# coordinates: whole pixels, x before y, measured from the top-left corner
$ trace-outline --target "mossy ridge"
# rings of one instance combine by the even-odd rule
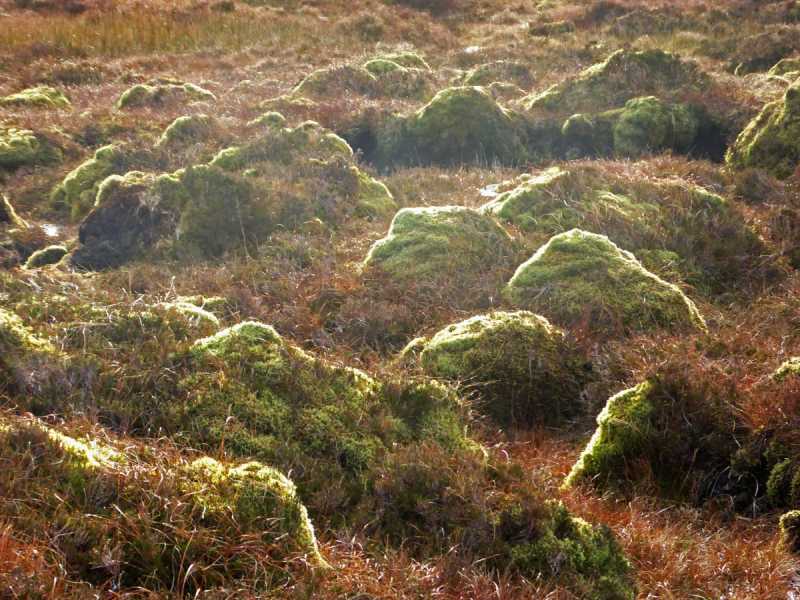
[[[252,456],[296,473],[301,495],[318,512],[335,519],[337,507],[345,512],[361,497],[369,470],[376,460],[394,447],[422,440],[430,440],[454,451],[473,451],[475,444],[466,437],[466,425],[459,400],[446,388],[435,384],[380,382],[357,370],[334,365],[315,357],[284,341],[271,326],[255,322],[244,322],[195,343],[188,356],[187,369],[180,383],[188,401],[174,417],[180,421],[174,424],[196,443],[217,447],[222,439],[228,451],[240,456]],[[326,500],[331,476],[341,481],[341,489]]]
[[[649,94],[665,98],[687,90],[701,90],[710,84],[709,78],[700,71],[694,63],[682,60],[679,56],[659,50],[636,51],[622,49],[613,53],[603,62],[589,67],[574,78],[555,85],[542,93],[529,96],[521,101],[526,111],[542,110],[561,114],[590,113],[619,107],[632,98]]]
[[[115,144],[110,144],[97,149],[93,156],[73,169],[51,193],[51,200],[54,204],[68,207],[73,219],[78,219],[86,215],[94,205],[100,184],[111,175],[121,175],[128,170],[128,157],[122,146]]]
[[[123,92],[116,104],[117,110],[146,107],[176,100],[205,101],[215,101],[216,97],[213,93],[201,87],[191,83],[178,83],[174,82],[164,83],[155,82],[151,84],[138,84]]]
[[[605,333],[629,333],[656,328],[706,330],[706,325],[696,306],[677,286],[666,282],[643,267],[632,253],[621,249],[606,237],[576,229],[553,237],[527,261],[520,265],[504,290],[505,297],[516,307],[537,311],[563,325],[574,325],[583,321]]]
[[[228,546],[247,536],[248,544],[257,543],[279,569],[289,567],[299,554],[303,554],[313,568],[329,568],[319,550],[307,512],[298,499],[291,481],[278,471],[257,462],[237,466],[205,457],[189,463],[177,456],[167,464],[162,458],[133,444],[127,444],[124,454],[109,443],[86,437],[74,438],[38,421],[5,414],[0,420],[0,453],[4,461],[20,468],[32,450],[38,459],[27,466],[29,496],[56,497],[59,502],[37,502],[36,514],[61,533],[64,565],[86,582],[109,576],[111,568],[98,561],[109,539],[114,541],[115,552],[122,565],[114,574],[125,586],[147,585],[169,590],[177,573],[183,573],[181,557],[189,557],[210,574],[191,581],[188,590],[224,578],[234,579],[247,575],[249,559],[242,554],[241,561],[225,561]],[[19,526],[41,528],[41,524],[25,515],[17,514]],[[191,541],[172,531],[187,528],[193,532]],[[122,518],[132,527],[120,529],[115,519]],[[87,522],[86,513],[105,518]],[[3,506],[3,511],[14,511],[10,506]]]
[[[590,164],[572,163],[553,167],[498,184],[498,195],[482,206],[481,210],[519,227],[531,243],[542,244],[552,236],[574,228],[603,232],[621,246],[635,253],[648,269],[662,276],[678,277],[705,293],[715,294],[729,292],[732,280],[745,284],[754,265],[745,266],[741,261],[742,248],[749,248],[748,254],[763,254],[766,250],[761,239],[746,223],[736,207],[717,194],[679,179],[612,175],[610,171]],[[719,235],[708,235],[712,231],[720,231]]]
[[[480,397],[479,408],[503,425],[528,426],[538,424],[558,424],[580,412],[580,394],[586,375],[578,355],[569,345],[563,331],[551,325],[545,318],[526,311],[497,312],[476,316],[444,328],[427,340],[418,341],[419,360],[424,371],[431,376],[459,381],[476,389]]]
[[[778,178],[786,178],[792,175],[800,162],[800,96],[800,80],[791,85],[786,91],[782,99],[765,105],[760,114],[755,117],[739,135],[726,154],[726,163],[734,169],[744,169],[754,167],[766,169]]]
[[[563,483],[565,488],[583,482],[626,492],[635,484],[651,485],[654,492],[669,498],[699,502],[716,492],[717,486],[724,487],[723,481],[733,456],[741,446],[744,433],[743,423],[738,416],[735,396],[724,390],[693,380],[684,372],[667,367],[635,387],[622,391],[610,398],[597,418],[597,429]]]
[[[389,456],[377,468],[373,490],[360,506],[369,532],[383,535],[392,543],[400,544],[415,557],[454,551],[469,561],[481,560],[493,569],[560,584],[566,587],[579,597],[596,600],[630,600],[634,595],[631,567],[610,530],[601,526],[593,526],[573,516],[560,502],[548,501],[523,474],[521,466],[498,463],[487,463],[478,457],[446,453],[428,444],[405,448]]]
[[[493,83],[502,82],[512,83],[527,89],[533,84],[533,78],[530,69],[526,63],[520,61],[506,60],[499,60],[493,62],[482,64],[471,69],[458,78],[459,85],[468,86],[489,86]]]
[[[0,169],[14,169],[25,166],[45,165],[59,162],[63,159],[61,151],[43,136],[28,130],[0,126]]]
[[[60,90],[52,87],[43,85],[29,88],[13,94],[0,98],[0,106],[43,108],[58,109],[58,108],[65,109],[71,107],[71,103],[67,96]]]
[[[465,207],[455,206],[404,208],[396,214],[385,237],[374,243],[364,261],[364,268],[376,268],[388,274],[396,281],[419,287],[437,285],[457,272],[468,280],[483,272],[506,267],[515,254],[514,243],[509,234],[491,217]]]
[[[498,104],[485,88],[471,86],[450,87],[440,91],[427,104],[411,115],[388,123],[377,133],[378,145],[376,160],[381,165],[412,164],[435,164],[450,165],[465,162],[520,164],[529,158],[527,124],[522,116]]]
[[[186,115],[176,118],[163,132],[156,143],[156,147],[161,148],[179,148],[189,144],[201,142],[207,139],[213,135],[216,122],[213,118],[205,114],[196,114],[194,115]]]
[[[26,270],[36,269],[55,264],[67,255],[69,250],[65,245],[59,244],[55,244],[36,251],[27,259],[23,267]]]

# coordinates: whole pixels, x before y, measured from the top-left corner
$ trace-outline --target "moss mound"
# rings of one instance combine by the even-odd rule
[[[800,74],[800,58],[784,58],[777,62],[768,72],[769,75],[776,76],[785,77],[788,79],[796,79]]]
[[[669,329],[695,328],[705,330],[705,322],[693,302],[678,288],[646,270],[630,252],[621,249],[605,236],[574,229],[553,237],[527,261],[520,265],[505,289],[506,296],[517,307],[538,311],[560,324],[571,325],[583,323],[604,331],[628,333],[661,327]]]
[[[469,281],[486,272],[508,265],[515,253],[513,241],[505,230],[491,217],[465,207],[445,206],[446,207],[404,208],[396,214],[385,237],[373,244],[364,262],[365,267],[378,270],[389,275],[393,280],[415,287],[442,287],[456,272],[459,277]]]
[[[257,253],[259,244],[277,229],[296,229],[314,218],[335,226],[352,217],[386,217],[397,208],[394,199],[387,187],[354,165],[353,151],[344,140],[311,120],[293,128],[284,128],[273,118],[252,143],[221,150],[208,165],[197,165],[159,176],[132,171],[123,176],[110,176],[99,186],[95,205],[80,227],[81,246],[73,256],[73,265],[94,270],[116,267],[150,249],[188,259],[212,259],[229,252]],[[114,166],[94,159],[78,169],[77,173],[87,172],[87,177],[69,176],[62,187],[67,191],[69,182],[76,179],[87,183],[73,186],[79,199],[91,196],[90,175]]]
[[[51,202],[68,207],[73,219],[85,216],[91,209],[95,202],[99,186],[109,175],[122,175],[127,169],[127,156],[119,145],[107,145],[96,150],[93,157],[82,163],[68,174],[63,181],[51,192]]]
[[[116,267],[139,255],[175,229],[175,208],[162,203],[159,189],[170,187],[175,181],[165,176],[160,177],[136,171],[132,171],[123,176],[113,175],[105,179],[99,187],[94,207],[81,224],[79,230],[79,246],[71,257],[72,264],[78,268],[94,270]]]
[[[315,70],[309,74],[292,90],[291,95],[297,97],[306,97],[313,98],[322,97],[344,92],[354,92],[364,95],[369,95],[374,93],[377,86],[377,79],[375,75],[365,68],[351,65],[343,65]]]
[[[689,153],[693,148],[705,122],[700,110],[686,104],[670,105],[653,96],[630,99],[623,108],[592,115],[576,114],[567,119],[562,126],[563,142],[568,155],[581,155],[602,156],[612,154],[625,157],[638,157],[645,154],[670,150],[680,153]]]
[[[543,317],[524,311],[512,312],[498,312],[477,316],[444,328],[429,339],[418,345],[422,367],[429,376],[459,381],[476,390],[480,399],[479,408],[502,425],[528,426],[538,424],[556,424],[580,412],[580,392],[586,376],[577,354],[566,341],[564,332],[554,327]]]
[[[787,89],[782,99],[768,104],[763,108],[759,115],[754,118],[740,134],[726,156],[727,164],[736,169],[743,169],[755,167],[766,169],[778,178],[786,178],[792,175],[800,162],[800,87],[800,82],[796,82]]]
[[[426,445],[407,448],[388,457],[377,471],[373,491],[362,505],[369,532],[379,532],[414,555],[449,552],[456,552],[467,560],[480,560],[492,568],[530,578],[556,582],[569,588],[577,597],[596,600],[627,600],[635,597],[630,566],[608,528],[593,526],[574,516],[559,502],[545,500],[531,483],[523,482],[520,469],[501,463],[487,465],[483,460],[466,455],[454,455]]]
[[[555,85],[540,94],[529,96],[521,102],[527,111],[540,110],[561,114],[592,113],[621,106],[630,99],[647,95],[653,95],[665,98],[674,97],[677,91],[695,90],[701,92],[709,83],[708,77],[702,74],[695,64],[684,61],[676,55],[659,50],[634,51],[622,49],[611,54],[604,62],[593,65],[574,78]]]
[[[10,227],[17,228],[27,228],[28,224],[23,219],[19,217],[11,203],[5,195],[0,195],[0,224]]]
[[[790,551],[795,554],[800,553],[800,510],[793,510],[781,515],[779,522],[779,535],[781,544]]]
[[[145,586],[159,590],[171,590],[177,577],[185,575],[185,559],[200,567],[195,577],[187,578],[186,589],[189,593],[246,577],[253,567],[269,565],[270,575],[278,585],[287,578],[284,570],[303,557],[312,566],[327,567],[317,547],[314,531],[304,506],[298,501],[292,482],[276,470],[256,462],[235,466],[204,457],[187,464],[182,457],[170,455],[170,461],[130,443],[124,453],[108,443],[89,437],[71,437],[35,421],[5,414],[0,422],[0,454],[10,476],[2,476],[4,489],[15,490],[19,505],[0,501],[0,512],[23,531],[58,533],[60,560],[72,577],[99,583],[113,576],[122,586]],[[11,475],[24,469],[27,474],[24,484]],[[237,546],[237,560],[230,560],[230,545]],[[119,527],[121,518],[127,526]]]
[[[0,98],[0,106],[34,107],[37,108],[70,108],[71,104],[66,95],[61,91],[49,86],[39,86],[26,89],[11,95]]]
[[[118,100],[116,105],[117,109],[123,109],[140,108],[148,106],[156,106],[164,103],[180,101],[216,101],[215,95],[202,87],[189,83],[171,83],[137,84],[124,92]]]
[[[157,142],[157,147],[164,148],[179,148],[193,143],[197,143],[205,140],[213,135],[215,127],[215,121],[210,116],[203,114],[179,116],[166,128]]]
[[[461,79],[461,85],[468,86],[487,86],[497,82],[510,82],[522,88],[529,88],[533,83],[533,78],[529,66],[523,62],[507,60],[500,60],[476,66],[465,73]]]
[[[717,294],[730,292],[732,285],[747,286],[753,273],[761,271],[765,279],[775,278],[779,273],[776,263],[762,262],[758,257],[770,253],[761,238],[748,225],[739,208],[722,197],[681,179],[654,176],[648,172],[617,175],[617,169],[621,164],[602,166],[584,163],[569,163],[498,184],[498,195],[480,209],[518,226],[532,244],[543,244],[552,236],[573,228],[603,232],[620,245],[635,253],[647,268],[666,278],[682,279],[704,293]],[[752,256],[753,260],[742,260],[743,255]]]
[[[715,493],[718,485],[722,484],[732,456],[740,446],[738,439],[743,429],[731,391],[697,379],[684,367],[667,366],[642,384],[612,396],[597,418],[598,427],[565,481],[565,487],[589,480],[596,485],[627,491],[633,482],[652,486],[653,492],[675,499],[686,499],[697,502]]]
[[[35,269],[58,263],[68,252],[66,246],[58,244],[56,245],[51,245],[36,251],[28,258],[24,265],[24,269]]]
[[[244,322],[195,343],[188,358],[188,369],[179,386],[187,395],[187,403],[174,426],[190,435],[192,442],[215,447],[223,440],[227,450],[237,455],[252,456],[295,473],[302,497],[318,512],[336,519],[337,509],[351,506],[362,496],[369,469],[392,448],[428,440],[455,451],[473,448],[474,444],[465,437],[465,424],[458,399],[445,387],[433,384],[380,382],[357,370],[334,365],[312,356],[283,340],[272,327],[256,322]],[[335,492],[329,488],[331,479],[342,482]]]
[[[32,131],[13,128],[6,128],[0,127],[0,169],[14,169],[24,166],[30,166],[54,163],[60,161],[62,156],[60,150],[55,147],[42,136],[36,134]]]
[[[527,155],[527,130],[523,117],[499,105],[484,88],[463,86],[445,89],[437,93],[429,103],[411,115],[391,123],[378,133],[378,162],[385,164],[440,164],[449,165],[465,162],[516,164],[526,161]]]

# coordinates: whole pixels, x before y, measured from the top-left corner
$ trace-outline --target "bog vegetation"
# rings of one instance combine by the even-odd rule
[[[797,2],[606,0],[362,0],[145,0],[0,0],[0,598],[590,599],[711,598],[766,600],[795,597],[800,591],[800,8]]]

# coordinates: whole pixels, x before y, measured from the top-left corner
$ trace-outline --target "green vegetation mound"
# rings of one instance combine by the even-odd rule
[[[430,102],[411,115],[390,124],[378,133],[379,162],[387,164],[441,164],[448,165],[465,162],[516,164],[524,162],[527,157],[527,131],[524,119],[519,115],[499,105],[485,88],[464,86],[449,88],[438,92]]]
[[[313,566],[328,567],[318,551],[314,531],[304,507],[297,498],[292,482],[275,469],[253,462],[238,466],[220,463],[210,458],[200,458],[188,464],[179,456],[170,455],[169,460],[131,445],[123,452],[108,443],[89,437],[70,437],[41,423],[5,414],[0,422],[0,451],[8,476],[2,475],[4,489],[15,492],[0,504],[0,512],[13,518],[19,531],[58,534],[60,558],[72,577],[99,583],[113,576],[122,586],[146,586],[166,591],[173,588],[176,578],[186,575],[186,559],[200,568],[193,578],[186,577],[185,590],[191,593],[227,580],[243,579],[255,567],[268,565],[273,582],[286,581],[285,569],[303,557]],[[237,547],[236,560],[231,560],[230,545]],[[24,471],[28,476],[14,479],[12,474]],[[9,504],[13,496],[16,506]]]
[[[0,98],[0,106],[10,106],[30,108],[70,108],[71,104],[66,95],[61,91],[49,86],[38,86],[23,90],[14,94]]]
[[[763,168],[780,178],[786,178],[792,175],[800,162],[800,82],[796,82],[787,89],[782,99],[768,104],[763,108],[759,115],[754,118],[740,134],[726,156],[727,164],[736,169],[744,169],[754,167]]]
[[[553,237],[527,261],[519,266],[505,290],[507,298],[517,307],[537,311],[561,324],[567,325],[586,324],[596,329],[626,333],[662,327],[668,329],[705,328],[705,322],[693,302],[678,288],[646,270],[630,252],[621,249],[605,236],[574,229]]]
[[[580,394],[585,375],[577,354],[566,341],[564,332],[554,327],[543,317],[524,311],[512,312],[498,312],[477,316],[446,327],[421,344],[420,362],[425,372],[430,376],[458,381],[477,390],[480,399],[479,408],[502,425],[530,426],[536,424],[557,424],[580,411]]]
[[[513,241],[506,231],[491,217],[465,207],[446,206],[444,207],[404,208],[396,214],[385,237],[373,244],[364,262],[364,267],[377,269],[387,274],[394,280],[415,287],[444,286],[455,274],[467,282],[488,271],[504,268],[515,254]]]
[[[156,250],[184,258],[212,259],[233,251],[255,254],[260,244],[277,229],[294,229],[316,219],[336,226],[353,217],[379,218],[387,216],[397,209],[394,198],[386,186],[363,171],[355,163],[352,150],[343,139],[311,120],[293,128],[284,128],[272,117],[253,142],[221,150],[209,164],[192,166],[170,174],[156,175],[132,171],[123,176],[111,175],[99,185],[94,207],[81,224],[79,235],[81,245],[72,257],[72,263],[81,268],[96,270],[116,267],[139,256],[146,250]],[[64,181],[63,190],[72,188],[79,204],[91,195],[95,171],[102,172],[115,167],[104,160],[105,153],[81,166]]]
[[[457,552],[467,560],[479,560],[491,568],[527,577],[556,582],[569,588],[577,597],[595,600],[631,600],[635,595],[630,566],[610,530],[601,526],[593,526],[574,516],[559,502],[546,500],[532,483],[525,481],[520,471],[501,463],[486,465],[479,457],[446,453],[427,445],[407,448],[388,457],[378,470],[373,491],[362,505],[369,531],[381,534],[413,555],[424,556],[432,553]]]
[[[164,103],[180,101],[216,101],[215,95],[202,87],[189,83],[171,83],[137,84],[124,92],[118,100],[116,105],[117,109],[123,109],[140,108],[150,106],[156,106]]]
[[[347,507],[361,496],[368,471],[378,459],[393,448],[425,440],[434,441],[454,451],[472,448],[475,444],[467,439],[459,401],[445,387],[430,383],[382,383],[357,370],[334,365],[312,356],[283,340],[272,327],[256,322],[244,322],[196,342],[190,353],[189,368],[179,386],[188,395],[184,415],[176,427],[192,436],[192,442],[215,447],[223,440],[227,450],[241,456],[252,456],[296,473],[302,496],[318,510],[333,518],[337,507]],[[341,481],[341,487],[334,495],[329,488],[331,480]]]
[[[793,357],[780,365],[778,369],[772,375],[773,379],[780,382],[798,375],[800,375],[800,357]]]
[[[685,281],[704,293],[721,294],[729,292],[732,285],[749,285],[753,273],[761,271],[765,279],[775,278],[780,272],[777,263],[759,258],[770,253],[764,242],[746,222],[746,217],[736,205],[713,193],[681,179],[653,177],[648,172],[617,174],[618,162],[612,168],[583,163],[571,164],[549,168],[532,175],[526,174],[497,186],[498,195],[480,209],[518,226],[531,243],[542,245],[552,236],[574,228],[603,232],[619,245],[632,251],[648,269],[665,278]]]
[[[26,269],[34,269],[58,263],[68,252],[68,250],[65,245],[55,244],[36,251],[26,260],[24,267]]]
[[[179,148],[186,145],[203,141],[209,138],[213,135],[215,127],[215,121],[210,116],[203,114],[179,116],[165,129],[157,143],[157,147],[164,148]]]
[[[13,128],[0,127],[0,169],[14,169],[24,166],[44,165],[59,162],[62,156],[60,151],[56,148],[42,136],[36,134],[32,131]]]
[[[722,389],[697,379],[683,366],[678,369],[668,367],[637,386],[612,396],[596,419],[599,426],[563,484],[567,487],[583,481],[620,490],[630,490],[632,482],[651,486],[653,492],[675,499],[686,499],[697,502],[713,494],[717,485],[722,482],[732,457],[739,447],[737,437],[742,427],[730,390]]]
[[[526,110],[543,110],[560,114],[591,113],[619,107],[632,98],[652,95],[664,98],[674,97],[675,93],[694,90],[701,93],[708,84],[708,77],[701,73],[694,63],[683,61],[679,56],[659,50],[638,51],[622,49],[610,55],[604,62],[593,65],[575,77],[558,84],[539,94],[530,96],[522,101]]]
[[[127,169],[127,156],[120,146],[111,144],[104,146],[95,151],[93,157],[82,163],[69,173],[64,179],[51,193],[51,202],[68,207],[73,219],[85,216],[94,205],[100,184],[111,175],[122,175]]]

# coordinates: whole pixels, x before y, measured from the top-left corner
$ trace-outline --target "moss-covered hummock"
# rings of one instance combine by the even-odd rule
[[[1,225],[13,228],[27,228],[29,225],[19,216],[11,203],[4,194],[0,194],[0,223]]]
[[[157,147],[166,148],[178,148],[185,145],[203,141],[211,136],[214,129],[215,121],[210,116],[203,114],[187,115],[176,118],[164,131],[157,142]]]
[[[439,555],[444,552],[457,553],[466,560],[484,562],[488,567],[528,578],[556,583],[569,589],[576,597],[591,600],[633,600],[634,590],[630,565],[610,530],[603,526],[594,526],[575,516],[560,502],[545,499],[531,482],[530,471],[523,475],[503,464],[488,464],[480,457],[447,453],[426,444],[404,449],[388,457],[377,470],[373,491],[365,500],[362,508],[368,531],[378,534],[416,556]]]
[[[28,258],[24,265],[24,269],[35,269],[58,263],[68,252],[67,246],[59,244],[51,245],[36,251]]]
[[[337,93],[354,92],[364,95],[374,94],[378,80],[376,76],[364,67],[342,65],[319,69],[306,76],[291,92],[291,96],[316,98],[322,96],[331,97]]]
[[[800,375],[800,357],[792,357],[780,365],[778,369],[773,373],[772,377],[777,381],[782,381]]]
[[[705,322],[693,302],[675,285],[668,283],[644,268],[633,254],[618,247],[605,236],[574,229],[553,237],[528,260],[519,267],[505,289],[506,297],[517,307],[537,311],[563,325],[587,324],[594,329],[609,332],[634,332],[660,327],[669,329],[694,328],[705,330]]]
[[[678,56],[659,50],[638,51],[622,49],[610,55],[604,62],[593,65],[575,77],[553,86],[545,91],[522,100],[523,106],[528,110],[540,110],[565,115],[580,113],[597,113],[601,111],[620,107],[630,99],[650,94],[664,98],[673,97],[677,91],[696,90],[701,93],[708,84],[708,77],[702,74],[694,63],[684,61]]]
[[[132,171],[123,176],[113,175],[105,179],[99,186],[94,207],[81,224],[79,231],[79,246],[71,256],[72,265],[83,269],[96,270],[116,267],[136,257],[175,229],[176,208],[163,200],[162,190],[176,186],[175,180],[166,176],[158,177],[152,174]]]
[[[735,169],[756,168],[763,168],[780,178],[787,178],[795,172],[800,162],[800,81],[791,85],[786,91],[782,99],[768,104],[763,108],[759,115],[755,117],[739,135],[735,142],[729,149],[726,155],[726,162]]]
[[[188,488],[197,490],[192,500],[209,512],[232,510],[237,517],[237,521],[248,529],[254,529],[266,519],[276,520],[297,547],[304,552],[315,566],[329,568],[328,564],[319,551],[314,529],[305,506],[299,501],[294,483],[278,470],[255,461],[235,466],[226,465],[210,457],[204,457],[194,461],[188,466],[187,474],[192,481]]]
[[[387,164],[452,164],[466,162],[517,164],[525,161],[527,157],[527,131],[524,119],[519,115],[499,105],[485,88],[463,86],[449,88],[441,91],[426,105],[406,118],[393,122],[378,134],[379,162]]]
[[[189,83],[155,83],[151,84],[138,84],[125,91],[120,97],[115,106],[120,109],[138,108],[157,105],[167,102],[180,100],[185,101],[213,101],[217,98],[213,93],[199,86]]]
[[[63,565],[82,579],[113,576],[128,586],[155,586],[166,589],[186,570],[181,558],[204,565],[200,575],[187,582],[187,589],[201,588],[224,578],[234,579],[246,575],[253,563],[246,548],[255,545],[276,567],[275,576],[300,554],[311,567],[329,568],[320,553],[308,513],[296,495],[293,483],[280,472],[255,461],[237,466],[205,457],[187,463],[182,457],[173,455],[171,463],[163,460],[157,452],[145,451],[133,442],[122,452],[108,442],[86,436],[74,437],[36,421],[5,414],[0,419],[0,456],[4,463],[21,469],[26,453],[34,452],[38,459],[27,463],[25,486],[28,492],[17,497],[27,499],[40,497],[35,506],[36,514],[46,522],[36,527],[59,534]],[[114,556],[120,561],[111,565],[100,560],[111,538],[114,543]],[[236,561],[230,561],[230,547],[237,547]],[[18,521],[21,528],[32,526],[27,519]],[[22,500],[21,509],[33,508]],[[119,519],[129,526],[118,527]]]
[[[730,390],[718,390],[694,380],[685,370],[679,373],[672,371],[659,373],[633,388],[625,390],[611,397],[597,418],[598,427],[565,481],[565,487],[584,481],[621,490],[629,490],[632,482],[653,486],[653,491],[674,499],[700,500],[711,494],[720,477],[728,469],[731,458],[740,446],[736,436],[741,433],[741,424]]]
[[[438,286],[455,275],[468,281],[482,273],[494,269],[501,269],[508,264],[514,254],[514,244],[508,233],[491,217],[465,207],[453,206],[444,207],[404,208],[396,214],[385,237],[373,244],[364,262],[365,267],[376,268],[389,275],[395,280],[415,287]]]
[[[68,174],[61,183],[51,192],[51,200],[56,204],[68,207],[73,219],[84,217],[94,205],[100,183],[111,175],[122,175],[126,169],[126,154],[119,145],[107,145],[96,150],[93,157],[82,163]]]
[[[690,150],[700,130],[700,116],[696,109],[684,104],[668,105],[654,96],[630,99],[619,113],[613,127],[613,146],[615,154],[627,157],[637,157],[643,154],[670,149],[684,154]]]
[[[0,98],[0,106],[12,106],[42,108],[67,108],[71,107],[71,103],[65,94],[59,90],[49,86],[36,86],[38,87],[29,88],[8,96]]]
[[[62,157],[61,151],[55,147],[42,136],[36,134],[32,131],[13,128],[0,127],[0,169],[14,169],[19,167],[53,163],[60,161]]]
[[[524,311],[512,312],[498,312],[477,316],[446,327],[418,346],[422,368],[431,376],[458,381],[477,390],[480,399],[479,408],[502,425],[556,424],[579,412],[581,387],[586,375],[578,356],[566,341],[564,332],[553,326],[543,317]]]
[[[793,510],[781,515],[779,522],[779,531],[780,541],[783,546],[791,552],[796,554],[800,552],[800,510]]]
[[[533,78],[529,67],[525,62],[506,60],[501,60],[480,65],[473,68],[466,72],[460,79],[462,85],[469,86],[488,86],[493,83],[500,82],[510,82],[522,88],[529,88],[533,83]]]
[[[270,326],[256,322],[243,322],[195,343],[188,357],[188,369],[179,385],[186,395],[186,403],[181,422],[174,425],[190,436],[191,442],[217,448],[223,439],[226,450],[237,455],[258,458],[287,471],[295,472],[301,495],[316,510],[336,519],[336,509],[351,506],[364,492],[364,479],[376,461],[394,447],[427,440],[454,451],[470,450],[476,445],[468,439],[460,402],[447,387],[432,383],[400,382],[381,382],[358,370],[335,365],[315,357],[287,342]],[[332,497],[324,492],[333,478],[341,484]]]

